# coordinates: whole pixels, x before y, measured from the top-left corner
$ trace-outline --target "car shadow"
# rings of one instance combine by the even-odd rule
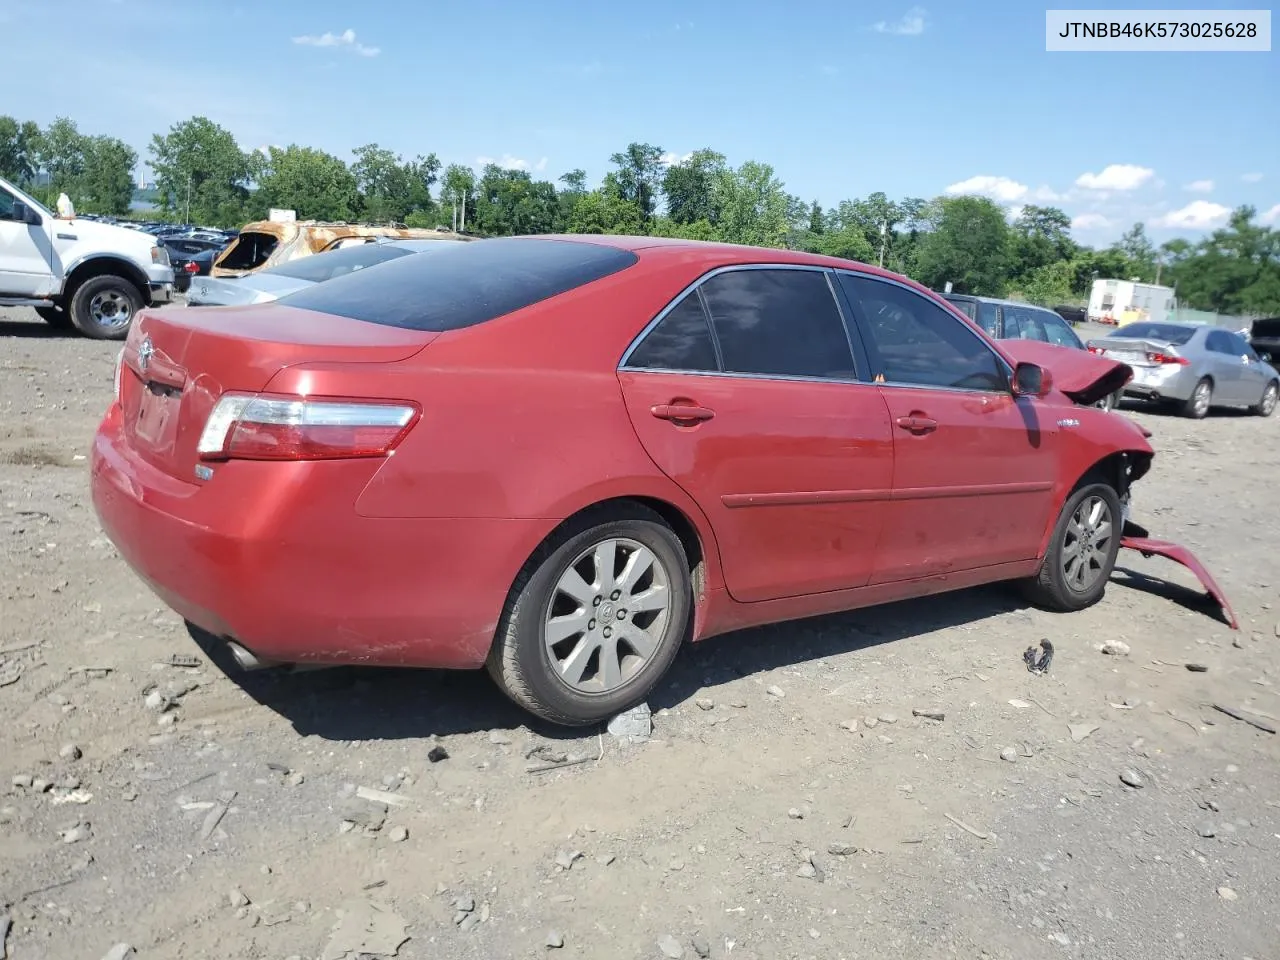
[[[1204,614],[1217,622],[1229,625],[1225,613],[1214,598],[1207,591],[1193,589],[1169,580],[1151,576],[1117,564],[1114,568],[1111,583],[1170,601],[1192,612]]]
[[[34,339],[70,339],[80,336],[75,328],[63,329],[56,328],[39,319],[33,321],[0,319],[0,339],[9,338]]]
[[[510,701],[482,671],[344,667],[317,669],[284,668],[245,672],[236,665],[225,644],[195,627],[187,628],[206,656],[256,702],[285,718],[299,734],[334,741],[397,740],[524,727],[547,739],[570,740],[597,733],[599,726],[572,729],[541,722]],[[654,711],[678,705],[698,695],[739,678],[898,641],[1026,608],[1025,602],[1009,585],[997,584],[938,596],[927,603],[908,601],[725,634],[686,647],[648,701]],[[1021,657],[1021,646],[1009,656]]]

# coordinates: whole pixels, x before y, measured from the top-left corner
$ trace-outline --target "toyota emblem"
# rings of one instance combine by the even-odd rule
[[[140,344],[137,353],[139,367],[141,371],[145,371],[154,353],[153,343],[148,335]]]

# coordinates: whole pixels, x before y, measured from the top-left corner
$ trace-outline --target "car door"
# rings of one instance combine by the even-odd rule
[[[838,278],[859,327],[894,428],[894,482],[873,583],[890,582],[1034,558],[1054,509],[1053,488],[1057,474],[1059,413],[1035,400],[1012,396],[1009,367],[978,334],[928,298],[896,281],[843,271]]]
[[[873,383],[858,380],[860,367],[827,269],[754,265],[712,272],[660,314],[625,355],[618,371],[624,398],[638,437],[655,464],[699,504],[715,532],[728,592],[737,601],[752,602],[862,586],[870,580],[892,481],[893,445],[885,402]]]
[[[1241,394],[1240,402],[1251,404],[1259,402],[1266,387],[1270,380],[1270,375],[1249,343],[1239,334],[1232,332],[1227,334],[1234,349],[1240,358]]]
[[[1208,359],[1209,372],[1214,382],[1214,397],[1216,401],[1231,403],[1239,403],[1244,400],[1246,391],[1244,380],[1245,372],[1241,354],[1236,354],[1229,331],[1214,329],[1207,332],[1205,338],[1205,354]]]
[[[48,233],[43,225],[33,225],[14,220],[15,206],[20,200],[4,188],[0,186],[0,294],[16,297],[33,297],[46,295],[51,289],[52,272],[50,265],[51,250]]]

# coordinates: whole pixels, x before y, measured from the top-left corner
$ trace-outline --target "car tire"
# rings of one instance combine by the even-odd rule
[[[1122,390],[1117,390],[1093,404],[1100,409],[1109,411],[1114,410],[1119,406],[1122,395]]]
[[[1197,383],[1190,396],[1181,403],[1180,411],[1183,416],[1194,419],[1203,419],[1208,413],[1212,404],[1213,385],[1209,377],[1204,377]]]
[[[70,329],[73,325],[70,317],[67,312],[58,306],[34,307],[36,314],[51,327],[61,330]]]
[[[1277,405],[1277,399],[1280,394],[1280,386],[1274,380],[1265,389],[1258,403],[1250,407],[1250,412],[1257,416],[1266,417],[1271,416]]]
[[[1057,520],[1038,574],[1022,583],[1024,595],[1034,605],[1051,611],[1068,612],[1080,610],[1092,605],[1102,598],[1119,550],[1123,524],[1121,502],[1112,485],[1102,482],[1086,482],[1068,497]]]
[[[76,328],[87,337],[103,340],[122,340],[126,338],[134,318],[143,306],[141,297],[136,287],[126,278],[113,275],[104,275],[87,279],[74,293],[70,302],[70,317]]]
[[[486,666],[492,677],[514,702],[540,718],[565,726],[583,726],[602,721],[641,702],[665,674],[686,638],[692,607],[692,589],[688,560],[678,536],[656,513],[638,505],[587,512],[569,524],[535,552],[520,573],[509,595]],[[648,610],[627,609],[627,600],[640,597]],[[611,555],[616,568],[600,573]],[[555,640],[547,633],[552,621],[557,621]],[[628,563],[636,563],[635,576],[627,577]],[[614,578],[619,563],[623,572]],[[666,604],[656,610],[659,598]]]

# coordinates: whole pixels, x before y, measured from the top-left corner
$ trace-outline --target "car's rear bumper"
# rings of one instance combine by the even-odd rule
[[[92,453],[92,500],[103,528],[130,566],[181,616],[216,636],[235,640],[262,659],[292,662],[351,663],[458,668],[480,667],[486,658],[509,589],[521,565],[555,523],[548,520],[452,519],[376,519],[357,516],[353,504],[376,466],[370,461],[334,461],[323,463],[226,463],[203,485],[176,479],[138,457],[123,438],[119,407],[113,407],[98,430]]]
[[[1191,367],[1168,364],[1156,367],[1135,366],[1133,379],[1124,386],[1125,395],[1150,399],[1185,401],[1190,398],[1199,378]]]
[[[176,279],[171,281],[158,282],[152,281],[149,285],[150,299],[152,305],[168,303],[173,300],[175,288]]]

